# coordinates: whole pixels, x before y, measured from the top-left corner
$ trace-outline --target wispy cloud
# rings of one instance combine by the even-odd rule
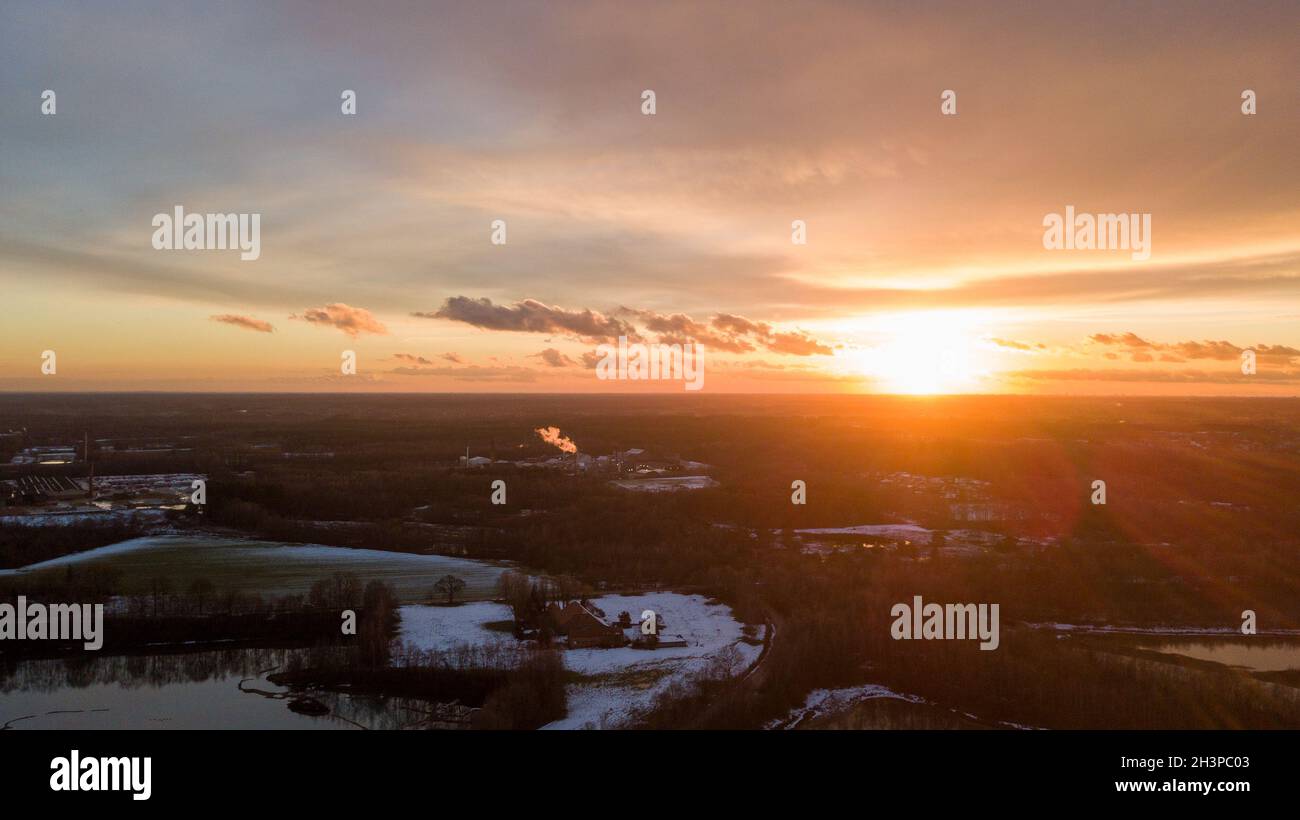
[[[473,365],[464,367],[402,367],[394,369],[390,372],[397,375],[417,377],[433,377],[465,382],[506,382],[529,383],[537,380],[538,372],[531,368],[515,366],[505,366],[489,367]]]
[[[558,368],[568,367],[577,363],[575,361],[557,349],[553,348],[548,348],[530,356],[530,358],[538,358],[549,367]]]
[[[1255,375],[1245,376],[1233,370],[1216,372],[1193,369],[1159,370],[1135,370],[1077,368],[1073,369],[1038,369],[1013,371],[1004,375],[1012,381],[1088,381],[1169,383],[1192,384],[1224,384],[1241,385],[1248,384],[1257,379],[1273,383],[1300,383],[1300,373],[1276,371],[1260,371]]]
[[[210,320],[250,330],[266,333],[273,333],[274,327],[268,322],[247,316],[232,314],[211,315]]]
[[[418,365],[431,365],[434,363],[425,357],[407,353],[395,353],[392,358],[401,361],[403,361]]]
[[[1045,351],[1047,346],[1043,343],[1030,343],[996,337],[990,337],[989,341],[995,346],[1027,353],[1033,353]]]
[[[1102,346],[1121,348],[1134,362],[1147,362],[1160,361],[1177,363],[1189,360],[1208,359],[1221,361],[1238,360],[1246,349],[1254,350],[1258,362],[1288,366],[1298,364],[1300,349],[1284,345],[1260,344],[1248,347],[1235,344],[1225,340],[1184,341],[1163,343],[1148,340],[1132,332],[1115,334],[1100,333],[1089,336],[1089,341]]]

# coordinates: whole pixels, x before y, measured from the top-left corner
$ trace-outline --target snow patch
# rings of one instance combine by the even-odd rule
[[[1062,632],[1082,634],[1157,635],[1226,636],[1241,635],[1240,627],[1215,627],[1151,626],[1147,627],[1116,625],[1045,623],[1026,623],[1025,626],[1035,629],[1044,629]],[[1300,629],[1260,630],[1255,637],[1282,636],[1300,636]]]
[[[809,693],[802,706],[793,710],[785,718],[777,718],[765,724],[764,729],[793,729],[806,720],[812,719],[821,715],[843,711],[860,702],[878,698],[890,698],[918,704],[927,703],[925,699],[915,695],[899,693],[885,686],[877,684],[866,684],[859,686],[835,689],[818,689]]]
[[[566,668],[586,679],[567,686],[568,712],[567,716],[542,728],[551,729],[620,726],[652,707],[655,698],[674,684],[712,666],[718,658],[734,650],[732,674],[741,674],[760,657],[762,646],[745,641],[745,625],[736,620],[730,608],[701,596],[656,591],[641,595],[609,595],[591,600],[612,623],[626,610],[635,625],[644,610],[652,610],[664,621],[663,636],[682,636],[688,646],[651,650],[627,648],[559,649]],[[508,633],[486,629],[486,623],[513,620],[509,606],[492,602],[475,602],[453,607],[409,605],[400,608],[402,621],[399,640],[425,650],[447,651],[461,645],[513,645],[516,640]],[[761,641],[764,633],[760,627],[754,640]]]

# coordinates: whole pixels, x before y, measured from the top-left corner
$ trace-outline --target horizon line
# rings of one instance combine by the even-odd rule
[[[849,393],[821,392],[722,392],[708,393],[684,391],[624,392],[595,392],[573,391],[564,392],[454,391],[306,391],[284,390],[171,390],[164,389],[118,390],[66,390],[32,391],[0,389],[0,397],[21,396],[167,395],[186,396],[299,396],[358,397],[371,396],[394,397],[472,396],[491,397],[599,397],[622,398],[675,397],[690,398],[721,397],[848,398],[899,398],[919,400],[965,398],[1100,399],[1219,399],[1238,400],[1261,399],[1279,400],[1300,399],[1300,393],[1289,395],[1252,394],[1239,396],[1209,393],[1191,393],[1175,395],[1139,393],[1081,393],[1077,394],[1004,392],[1000,393],[917,393],[895,392]]]

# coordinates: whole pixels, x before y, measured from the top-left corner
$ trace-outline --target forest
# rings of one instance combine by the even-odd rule
[[[533,573],[576,578],[591,589],[668,588],[717,596],[747,622],[781,624],[761,682],[744,686],[706,676],[664,698],[646,725],[752,727],[787,710],[813,689],[875,680],[996,721],[1043,726],[1300,726],[1296,689],[1239,671],[1160,663],[1140,653],[1116,653],[1034,628],[1045,623],[1237,628],[1246,609],[1269,631],[1300,627],[1300,506],[1300,402],[1278,399],[1141,399],[797,397],[125,396],[2,397],[0,426],[23,426],[36,442],[93,437],[187,438],[194,451],[154,463],[97,461],[97,471],[195,471],[209,476],[207,506],[174,514],[171,526],[236,531],[272,539],[508,560]],[[505,463],[555,452],[531,431],[554,424],[591,455],[636,448],[702,463],[718,486],[670,493],[628,493],[606,475]],[[999,603],[1003,635],[995,653],[957,642],[894,642],[889,635],[892,605],[919,595],[928,601]],[[811,549],[808,529],[908,523],[935,533],[928,543],[834,536],[828,549]],[[57,538],[0,526],[0,554],[11,566],[52,555]],[[86,523],[68,531],[70,550],[119,538],[131,525]],[[460,467],[465,450],[501,458],[483,469]],[[509,503],[491,504],[490,483],[505,480]],[[988,535],[976,549],[955,549],[971,529]],[[1106,504],[1092,503],[1094,480],[1107,483]],[[299,460],[279,455],[305,449],[331,457]],[[806,483],[806,504],[792,503],[791,485]],[[977,522],[962,516],[971,506],[993,511]],[[98,593],[110,592],[112,580],[99,578]]]

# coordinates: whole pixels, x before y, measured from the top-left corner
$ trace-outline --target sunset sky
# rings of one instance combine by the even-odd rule
[[[648,342],[698,340],[706,350],[706,392],[994,392],[1300,395],[1300,4],[1290,3],[1045,4],[911,3],[4,3],[0,13],[0,390],[681,391],[681,383],[599,382],[589,364],[595,346],[628,332]],[[189,212],[261,213],[260,259],[242,262],[237,251],[157,251],[150,219],[179,205]],[[1125,250],[1045,250],[1043,218],[1071,206],[1081,213],[1151,213],[1151,258],[1138,262]],[[341,350],[357,351],[358,375],[339,374]],[[1241,375],[1241,349],[1257,350],[1258,373]],[[357,91],[357,115],[341,114],[342,90]],[[943,90],[957,92],[957,115],[940,113]],[[791,221],[807,223],[807,245],[791,243]],[[41,375],[44,350],[57,352],[57,375]],[[495,219],[508,224],[506,245],[489,242]],[[41,114],[43,90],[57,92],[57,113]],[[1242,114],[1242,90],[1256,92],[1257,114]],[[656,92],[656,114],[641,114],[644,89]]]

